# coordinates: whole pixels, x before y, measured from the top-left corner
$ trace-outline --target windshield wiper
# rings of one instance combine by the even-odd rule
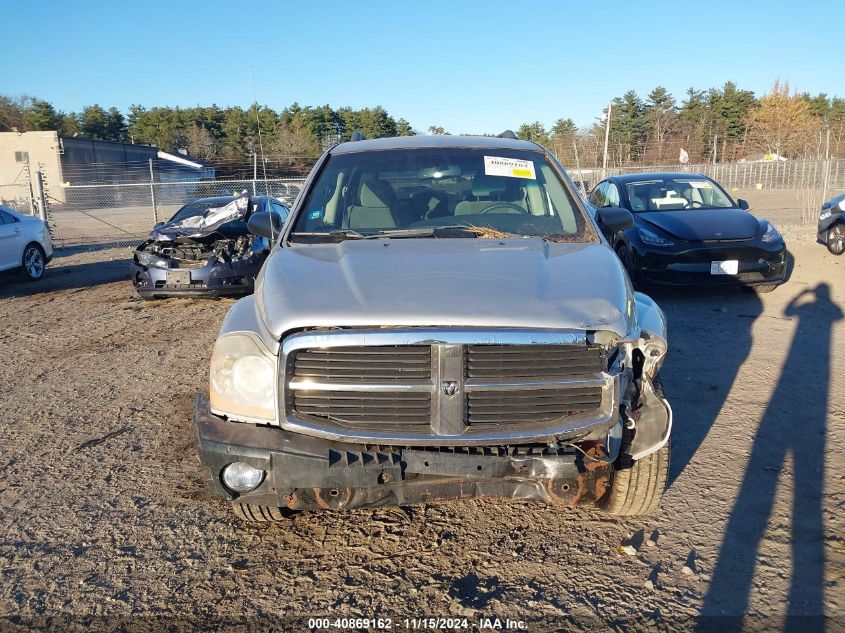
[[[476,237],[476,233],[464,225],[449,225],[445,226],[427,227],[382,230],[367,238],[401,238],[406,237],[410,238],[423,237]]]
[[[338,229],[326,232],[292,232],[291,237],[319,238],[338,242],[348,239],[380,239],[403,238],[432,237],[476,237],[476,233],[464,225],[451,225],[445,226],[381,230],[373,234],[363,234],[352,229]]]
[[[348,239],[365,239],[375,237],[371,235],[366,235],[351,229],[337,229],[327,232],[292,232],[290,237],[304,237],[328,239],[334,241],[342,241]]]

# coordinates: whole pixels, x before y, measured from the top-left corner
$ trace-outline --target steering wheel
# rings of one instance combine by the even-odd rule
[[[688,200],[684,208],[703,208],[704,205],[703,202],[695,200]]]
[[[444,192],[427,190],[429,191],[419,192],[412,194],[411,199],[414,203],[419,204],[425,209],[422,218],[429,218],[447,214],[448,201],[448,197]],[[432,215],[433,212],[438,209],[441,205],[445,205],[437,215]],[[436,200],[437,204],[433,208],[429,208],[432,200]]]
[[[485,208],[480,214],[486,214],[490,213],[495,209],[502,208],[506,208],[515,209],[519,213],[524,214],[528,214],[528,211],[522,207],[514,203],[503,201],[493,203],[491,206]]]

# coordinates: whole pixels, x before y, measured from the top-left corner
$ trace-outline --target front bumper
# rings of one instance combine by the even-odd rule
[[[634,249],[633,263],[639,274],[640,280],[648,284],[663,285],[711,286],[752,286],[762,284],[778,284],[784,282],[786,275],[786,248],[782,244],[772,248],[758,246],[720,246],[710,245],[668,250],[637,245]],[[738,260],[738,275],[711,275],[711,261]]]
[[[572,447],[549,447],[545,445],[470,447],[389,447],[346,443],[308,436],[276,428],[229,421],[210,413],[207,397],[197,396],[195,403],[194,421],[200,457],[212,490],[219,497],[236,502],[301,510],[312,509],[346,510],[357,507],[411,504],[458,498],[493,497],[542,501],[550,504],[571,506],[598,501],[606,491],[612,467],[600,442],[584,442],[578,451]],[[221,471],[225,465],[239,460],[265,471],[265,478],[255,491],[243,494],[230,492],[221,482]]]
[[[253,259],[235,263],[210,261],[201,267],[188,269],[166,269],[142,266],[134,261],[130,261],[130,278],[140,296],[151,297],[203,296],[208,297],[231,296],[242,296],[250,294],[254,291],[254,280],[260,270],[263,260]],[[168,279],[168,272],[177,272],[183,273],[183,279],[174,281],[172,277]]]

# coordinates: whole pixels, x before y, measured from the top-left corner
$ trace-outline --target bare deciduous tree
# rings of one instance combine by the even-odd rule
[[[282,125],[277,129],[275,138],[268,149],[275,159],[285,162],[292,168],[303,169],[311,164],[320,151],[320,145],[305,125],[294,119],[289,125]]]
[[[752,111],[749,116],[748,135],[749,142],[758,149],[766,153],[793,158],[801,157],[807,148],[812,146],[814,138],[818,135],[819,119],[812,115],[807,101],[791,91],[788,83],[775,82],[771,92],[761,98],[759,107]]]
[[[190,156],[196,157],[205,160],[209,160],[215,157],[218,153],[220,149],[220,143],[210,131],[203,125],[195,124],[186,130],[185,137],[186,148]]]

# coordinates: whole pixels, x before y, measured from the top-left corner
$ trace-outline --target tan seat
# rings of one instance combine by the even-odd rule
[[[390,184],[374,177],[362,179],[359,196],[360,205],[350,205],[347,210],[347,228],[354,229],[369,229],[384,230],[397,228],[394,206],[396,202],[396,196]]]

